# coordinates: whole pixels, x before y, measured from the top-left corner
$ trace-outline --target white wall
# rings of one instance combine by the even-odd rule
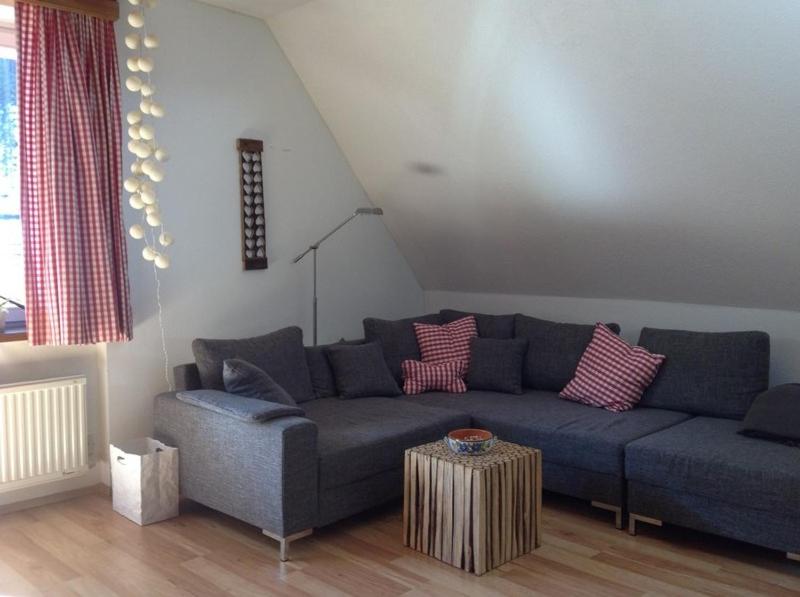
[[[726,331],[763,330],[771,335],[771,380],[773,384],[800,381],[800,313],[786,311],[722,307],[703,305],[608,299],[588,299],[563,297],[429,291],[426,295],[426,308],[431,311],[448,308],[496,314],[519,313],[556,321],[594,324],[599,321],[620,323],[623,338],[633,343],[637,342],[642,326],[703,331]]]
[[[800,171],[799,119],[800,3],[795,0],[380,0],[316,0],[268,18],[270,27],[309,91],[372,200],[387,211],[386,221],[425,289],[648,300],[800,310],[800,277],[797,272]]]
[[[169,0],[152,12],[150,30],[161,37],[161,47],[155,54],[154,82],[168,115],[158,124],[159,140],[173,154],[160,193],[165,221],[176,238],[170,270],[159,274],[171,365],[191,360],[190,342],[195,337],[239,337],[267,332],[285,325],[302,325],[307,343],[311,341],[311,260],[292,266],[291,259],[359,206],[370,205],[365,194],[296,75],[262,21],[188,0]],[[361,335],[361,319],[368,315],[399,317],[422,311],[424,298],[420,286],[378,217],[364,217],[354,222],[323,246],[319,254],[320,342]],[[153,395],[166,389],[156,311],[153,267],[140,259],[141,242],[129,240],[129,261],[135,325],[133,342],[107,346],[111,441],[151,433]],[[240,257],[239,197],[235,140],[239,137],[264,139],[269,270],[243,273]],[[118,30],[121,61],[124,65],[123,25]],[[137,218],[125,199],[126,219],[132,224]],[[125,92],[123,106],[127,111],[134,106],[132,95]]]

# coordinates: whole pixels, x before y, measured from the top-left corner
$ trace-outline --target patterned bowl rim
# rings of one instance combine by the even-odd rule
[[[448,440],[464,444],[478,444],[493,440],[495,437],[492,432],[484,429],[474,428],[460,428],[448,432],[446,436]],[[452,434],[460,432],[476,432],[482,434],[488,434],[488,437],[480,439],[463,439],[452,437]]]

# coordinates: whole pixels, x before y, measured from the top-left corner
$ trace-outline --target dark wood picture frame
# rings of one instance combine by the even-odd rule
[[[239,138],[236,145],[239,156],[239,167],[242,259],[245,270],[268,269],[268,262],[266,240],[266,208],[263,187],[263,141],[259,140]]]

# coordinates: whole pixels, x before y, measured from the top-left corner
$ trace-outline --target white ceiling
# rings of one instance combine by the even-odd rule
[[[280,12],[288,10],[309,2],[311,0],[199,0],[202,2],[231,10],[240,13],[265,19]]]
[[[268,18],[269,24],[373,201],[386,210],[385,220],[425,289],[621,298],[800,309],[800,116],[800,4],[795,0],[675,0],[655,2],[636,0],[315,0]]]

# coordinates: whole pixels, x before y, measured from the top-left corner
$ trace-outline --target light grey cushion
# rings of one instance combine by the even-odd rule
[[[383,353],[384,357],[389,368],[396,381],[402,381],[402,370],[401,365],[404,360],[420,360],[421,356],[413,324],[418,323],[441,325],[442,319],[438,313],[397,320],[387,320],[371,318],[364,319],[363,324],[366,342],[379,342]]]
[[[193,390],[176,393],[178,400],[196,406],[246,422],[259,423],[284,416],[301,416],[305,413],[300,407],[239,396],[225,392],[214,390]]]
[[[533,389],[559,392],[572,380],[581,357],[593,337],[594,325],[562,323],[553,322],[518,314],[515,317],[515,337],[528,339],[528,348],[523,373],[523,381],[525,386]],[[619,334],[620,328],[616,323],[606,324],[614,333]]]
[[[368,397],[391,397],[398,396],[401,391],[386,365],[380,345],[376,342],[357,345],[333,345],[326,348],[326,353],[334,373],[337,389],[340,397],[346,399]]]
[[[515,317],[513,314],[503,315],[495,315],[466,312],[448,309],[444,309],[439,312],[442,318],[442,323],[449,323],[470,315],[475,316],[479,337],[484,338],[509,339],[514,337],[514,321]]]
[[[471,390],[486,390],[517,394],[522,393],[522,379],[523,363],[527,348],[527,339],[499,339],[478,337],[472,338],[470,343],[471,353],[469,368],[466,379],[467,387]]]
[[[315,397],[302,340],[302,330],[297,327],[288,327],[265,335],[251,338],[226,340],[216,339],[197,339],[193,341],[192,347],[204,389],[224,390],[223,369],[223,360],[236,358],[245,360],[265,371],[299,403]]]
[[[643,328],[638,344],[652,352],[667,356],[654,382],[645,392],[640,404],[648,407],[678,410],[698,415],[743,419],[756,396],[768,388],[769,378],[770,340],[768,334],[761,332],[743,332],[713,333]]]
[[[633,442],[626,447],[626,477],[630,480],[710,498],[758,510],[785,513],[800,504],[800,449],[776,443],[743,436],[737,433],[740,425],[738,421],[718,418],[696,417],[679,425]]]
[[[425,407],[409,403],[399,398],[364,398],[359,400],[346,401],[335,399],[319,399],[305,405],[307,418],[315,422],[318,429],[318,442],[320,458],[320,488],[327,488],[350,484],[383,472],[403,468],[405,449],[424,443],[440,439],[452,429],[469,426],[470,420],[468,415],[452,411]]]
[[[397,400],[440,408],[448,408],[470,414],[475,426],[490,430],[501,439],[542,449],[544,461],[574,468],[623,477],[624,446],[633,440],[687,420],[690,415],[659,409],[638,408],[622,413],[615,413],[560,399],[555,392],[527,391],[521,395],[479,391],[471,391],[464,394],[431,393],[419,396],[407,396]]]
[[[226,392],[243,397],[263,400],[293,406],[297,405],[293,398],[263,370],[248,362],[240,359],[225,359],[223,366],[223,378]]]

